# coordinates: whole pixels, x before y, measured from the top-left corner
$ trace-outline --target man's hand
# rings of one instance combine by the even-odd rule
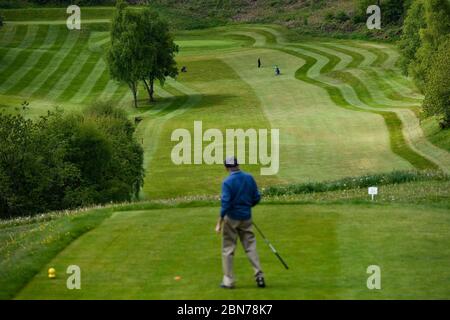
[[[222,229],[222,225],[223,219],[220,217],[216,225],[215,229],[216,233],[220,233]]]

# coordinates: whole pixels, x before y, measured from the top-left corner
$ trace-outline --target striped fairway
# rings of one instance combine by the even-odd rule
[[[131,94],[127,86],[110,79],[105,54],[109,44],[109,33],[88,27],[80,31],[69,31],[63,23],[40,22],[7,24],[0,31],[0,94],[2,110],[12,112],[25,99],[31,103],[30,117],[38,116],[57,105],[69,110],[81,110],[89,103],[102,100],[112,101],[123,108],[132,120],[136,115],[143,118],[137,128],[137,138],[144,144],[146,176],[142,196],[151,198],[214,193],[223,174],[221,166],[192,165],[188,166],[176,166],[171,162],[170,153],[175,143],[170,140],[170,133],[177,128],[192,128],[194,120],[202,120],[207,128],[280,128],[280,171],[276,177],[256,177],[262,185],[278,183],[333,179],[351,175],[415,168],[421,169],[436,168],[450,172],[450,157],[448,152],[439,148],[427,141],[413,110],[419,107],[423,98],[409,79],[402,76],[396,66],[399,56],[397,50],[388,44],[351,40],[335,40],[313,39],[296,43],[288,41],[282,27],[263,25],[239,25],[192,32],[183,32],[175,38],[181,49],[177,62],[188,67],[188,73],[180,75],[177,80],[169,80],[164,88],[157,88],[157,103],[148,104],[144,88],[139,91],[140,109],[133,109]],[[273,68],[276,64],[280,66],[283,75],[275,78]],[[259,166],[247,166],[248,171],[258,175]],[[259,71],[255,66],[257,58],[262,58],[263,68]]]

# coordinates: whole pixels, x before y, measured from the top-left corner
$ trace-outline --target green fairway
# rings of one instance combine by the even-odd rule
[[[420,119],[423,97],[410,78],[403,76],[399,67],[400,55],[394,43],[301,36],[281,26],[265,24],[236,24],[198,30],[193,17],[159,9],[170,22],[179,51],[176,57],[178,69],[185,65],[188,71],[155,86],[155,101],[149,102],[144,85],[138,87],[138,108],[134,107],[132,94],[127,85],[111,80],[107,61],[113,7],[93,7],[83,9],[82,29],[69,31],[65,24],[65,8],[2,10],[6,24],[0,28],[0,111],[35,119],[57,108],[67,113],[81,112],[92,103],[106,101],[122,109],[136,127],[135,137],[144,150],[144,183],[135,202],[124,204],[109,204],[105,207],[44,214],[33,217],[0,221],[0,299],[388,299],[450,299],[450,220],[449,209],[450,137],[448,130],[439,130],[437,118]],[[230,291],[221,290],[221,237],[213,232],[219,209],[220,184],[227,174],[222,164],[174,164],[171,155],[176,142],[170,139],[176,129],[186,129],[193,135],[195,121],[202,121],[202,130],[217,129],[222,133],[227,129],[279,129],[279,171],[273,175],[260,175],[261,164],[242,164],[243,169],[254,176],[263,195],[262,204],[254,209],[254,219],[291,267],[286,271],[258,235],[258,248],[268,287],[262,291],[256,287],[250,266],[240,246],[236,258],[237,289]],[[382,290],[369,290],[366,285],[369,265],[381,266]],[[66,269],[70,264],[81,267],[81,290],[68,290]],[[367,194],[368,181],[376,181],[381,193],[371,202]],[[47,269],[56,267],[57,279],[48,280]],[[189,22],[193,30],[176,28]],[[230,142],[225,140],[218,145],[225,148]],[[280,67],[281,75],[275,75],[275,66]],[[259,58],[263,67],[256,67]]]
[[[69,110],[81,110],[85,105],[97,100],[109,100],[122,106],[132,118],[137,115],[142,117],[137,136],[145,150],[146,181],[141,196],[145,198],[154,198],[216,193],[222,175],[222,167],[213,165],[173,165],[170,155],[175,142],[170,141],[171,132],[179,127],[193,130],[193,122],[201,119],[205,130],[209,128],[224,130],[228,128],[280,128],[280,172],[274,176],[260,176],[256,179],[262,185],[303,181],[335,179],[350,175],[416,168],[439,168],[447,172],[450,168],[450,157],[447,151],[436,147],[425,138],[413,110],[419,105],[422,98],[409,80],[401,76],[395,65],[399,56],[395,49],[388,45],[364,42],[317,39],[299,43],[286,41],[285,30],[279,27],[260,25],[243,25],[176,33],[176,40],[180,48],[177,64],[186,66],[188,71],[156,91],[158,101],[150,105],[145,99],[144,88],[140,89],[140,108],[134,109],[131,103],[131,95],[126,86],[110,80],[104,54],[109,44],[109,33],[99,24],[88,23],[81,32],[67,30],[64,25],[26,24],[11,24],[0,30],[0,55],[1,61],[0,90],[2,109],[12,113],[24,99],[30,101],[29,117],[35,117],[56,106]],[[274,77],[273,65],[280,65],[282,76]],[[258,173],[260,166],[248,166],[249,172]],[[258,70],[255,65],[258,58],[262,58],[263,68]],[[189,179],[193,175],[199,179]]]
[[[255,210],[255,219],[289,264],[291,270],[285,270],[258,236],[259,250],[268,285],[266,290],[257,289],[253,280],[251,268],[241,248],[237,251],[236,262],[237,290],[225,291],[218,287],[221,280],[220,237],[214,233],[213,226],[218,207],[115,212],[98,227],[75,241],[55,257],[47,266],[57,268],[57,280],[48,280],[45,267],[15,298],[22,299],[221,299],[340,299],[348,298],[367,299],[390,299],[447,298],[450,291],[448,284],[450,252],[447,244],[450,240],[450,218],[447,210],[394,205],[264,205]],[[82,289],[78,290],[67,290],[65,269],[72,264],[79,265],[82,273]],[[382,273],[382,290],[368,290],[366,286],[368,265],[379,265]],[[181,280],[175,281],[174,276],[180,276]]]

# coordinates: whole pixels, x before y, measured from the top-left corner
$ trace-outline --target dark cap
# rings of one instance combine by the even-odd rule
[[[225,167],[229,168],[233,168],[238,166],[239,165],[236,157],[232,156],[228,157],[225,158],[224,163]]]

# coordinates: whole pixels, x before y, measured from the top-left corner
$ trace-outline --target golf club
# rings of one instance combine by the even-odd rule
[[[271,250],[276,256],[280,261],[286,269],[289,269],[288,265],[286,263],[282,258],[274,247],[270,242],[264,235],[262,232],[254,222],[253,223],[253,224],[264,240]]]

